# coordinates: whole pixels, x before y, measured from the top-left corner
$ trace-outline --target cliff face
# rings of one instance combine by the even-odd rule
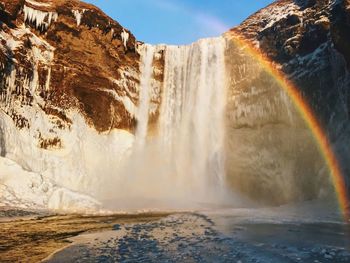
[[[350,6],[348,1],[342,1],[321,0],[317,1],[307,0],[280,0],[261,10],[250,17],[239,26],[230,31],[242,35],[250,41],[273,61],[278,64],[286,75],[302,92],[306,101],[310,104],[313,110],[320,120],[332,143],[335,151],[342,166],[345,177],[350,173],[349,166],[349,138],[350,133],[349,120],[349,108],[350,104],[349,91],[350,86],[349,67]]]
[[[78,109],[86,118],[89,123],[101,132],[116,128],[132,130],[134,126],[134,108],[137,103],[137,93],[136,86],[138,82],[139,68],[139,56],[136,50],[137,44],[133,35],[116,22],[108,17],[95,7],[78,1],[1,1],[2,17],[1,44],[2,83],[1,96],[8,103],[15,103],[31,105],[38,104],[46,114],[54,116],[62,127],[69,126],[70,122],[64,111],[68,109]],[[6,112],[10,115],[16,115],[16,121],[20,127],[30,125],[28,119],[18,113],[12,108]]]
[[[331,141],[347,179],[349,174],[349,140],[350,136],[349,115],[350,104],[349,89],[350,88],[348,39],[350,26],[348,1],[328,1],[283,0],[275,2],[251,16],[239,26],[227,33],[228,38],[235,34],[243,36],[269,57],[302,92],[304,97],[322,124]],[[289,114],[285,114],[286,106],[278,106],[283,100],[283,96],[278,98],[274,85],[255,64],[250,62],[234,44],[230,44],[228,55],[231,75],[230,86],[231,102],[228,107],[234,118],[230,118],[230,123],[231,143],[237,146],[230,153],[232,162],[229,168],[232,184],[237,185],[240,190],[257,198],[279,203],[283,199],[307,199],[324,194],[327,180],[320,162],[312,159],[317,155],[313,144],[303,145],[299,142],[310,142],[311,134],[307,134],[306,129],[297,128],[300,116],[292,110],[294,121],[290,122]],[[243,77],[239,76],[242,70],[249,72]],[[244,113],[237,116],[237,112],[241,112],[243,107]],[[280,156],[295,156],[289,159]],[[295,189],[287,189],[293,184]]]
[[[142,55],[146,45],[136,41],[132,34],[97,8],[79,1],[57,0],[0,0],[0,160],[4,167],[10,167],[12,160],[19,165],[14,173],[10,168],[8,174],[33,172],[32,191],[46,197],[39,202],[43,207],[68,208],[77,197],[83,204],[97,206],[89,197],[79,197],[69,190],[84,192],[98,198],[106,190],[104,186],[121,184],[121,178],[115,175],[132,151],[140,105],[140,84],[143,66]],[[306,99],[320,118],[332,141],[346,174],[350,173],[349,161],[350,127],[349,123],[350,51],[350,2],[346,0],[279,0],[253,15],[240,25],[223,35],[226,42],[225,57],[228,88],[227,100],[228,178],[232,186],[254,198],[276,203],[314,198],[322,194],[326,176],[311,135],[289,100],[277,84],[257,62],[233,42],[229,41],[231,32],[241,34],[255,45],[282,69],[303,93]],[[177,106],[179,117],[170,109],[168,118],[181,119],[182,97],[189,89],[180,92],[191,78],[188,74],[189,68],[199,76],[204,73],[195,58],[215,60],[218,56],[211,53],[210,41],[201,41],[189,48],[158,46],[154,50],[149,112],[148,133],[157,134],[164,96],[168,96],[167,104]],[[0,193],[6,197],[5,204],[12,204],[17,194],[11,194],[18,185],[5,177]],[[167,94],[163,83],[170,80],[174,94]],[[189,61],[183,62],[175,61],[179,54]],[[189,87],[205,85],[197,79]],[[34,196],[27,197],[30,202],[38,203]],[[220,156],[213,152],[208,158]],[[305,172],[316,176],[304,176]]]
[[[138,44],[132,34],[97,8],[79,1],[36,1],[32,0],[22,1],[5,0],[0,2],[0,116],[0,147],[1,158],[5,157],[18,163],[25,170],[33,172],[33,187],[28,189],[46,198],[39,202],[33,197],[27,198],[27,202],[58,208],[75,198],[68,189],[77,190],[94,195],[86,186],[95,183],[85,178],[98,174],[105,173],[102,167],[91,163],[100,163],[109,158],[116,158],[115,164],[123,152],[127,150],[132,140],[128,132],[133,132],[135,125],[135,112],[138,101],[139,61]],[[15,173],[3,163],[1,192],[6,204],[14,204],[16,199],[16,191],[8,189],[20,189],[22,197],[25,186],[11,183],[8,175]],[[107,157],[105,147],[114,147],[110,152],[111,157]],[[116,142],[116,138],[123,138],[121,144]],[[96,139],[88,140],[89,135]]]
[[[349,1],[338,1],[322,0],[318,1],[306,0],[281,0],[256,13],[232,31],[243,35],[251,41],[276,63],[280,64],[281,68],[300,89],[305,94],[306,98],[322,118],[325,125],[330,123],[335,111],[339,104],[348,109],[349,103],[347,92],[349,85],[348,71],[350,63],[349,49],[350,17]]]

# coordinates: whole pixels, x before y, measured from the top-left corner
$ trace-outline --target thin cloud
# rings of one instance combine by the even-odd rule
[[[195,16],[196,22],[202,26],[203,26],[211,31],[211,33],[218,34],[222,34],[230,29],[231,28],[220,19],[219,18],[206,13],[196,13]]]

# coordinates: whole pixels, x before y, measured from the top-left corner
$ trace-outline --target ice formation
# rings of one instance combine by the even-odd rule
[[[115,99],[122,102],[131,115],[137,119],[138,124],[134,135],[125,130],[113,130],[107,133],[100,134],[88,125],[80,113],[72,111],[66,112],[72,123],[68,128],[60,129],[55,126],[53,116],[46,115],[38,105],[28,106],[11,106],[31,124],[27,129],[18,129],[10,117],[0,112],[0,131],[2,156],[16,164],[17,170],[32,171],[28,174],[21,172],[27,179],[16,185],[17,180],[11,171],[3,174],[1,180],[6,186],[3,190],[5,198],[2,203],[15,203],[15,195],[26,204],[32,203],[37,207],[75,210],[77,206],[87,209],[99,207],[97,200],[101,201],[104,207],[112,209],[145,209],[161,208],[157,202],[162,200],[164,207],[194,207],[204,198],[209,202],[217,201],[223,190],[223,183],[225,175],[223,142],[224,136],[224,122],[223,113],[226,101],[225,70],[224,56],[225,42],[223,38],[201,40],[191,46],[175,47],[156,46],[144,45],[141,49],[141,80],[139,90],[139,105],[135,105],[128,96],[122,96],[113,90],[105,91],[114,94]],[[154,60],[158,58],[161,51],[166,53],[165,80],[159,119],[156,130],[152,131],[149,117],[154,110],[154,99],[161,93],[154,79]],[[37,146],[38,138],[61,141],[58,147],[43,149]],[[35,76],[27,83],[35,95],[38,83]],[[42,61],[45,56],[38,51],[34,61]],[[13,87],[16,74],[8,79],[8,85]],[[45,88],[49,88],[49,83],[45,83]]]
[[[25,170],[16,163],[6,158],[0,157],[0,194],[1,198],[0,202],[0,206],[14,206],[19,208],[36,209],[47,209],[47,208],[56,210],[78,212],[96,211],[101,207],[100,203],[91,197],[59,186],[46,177],[37,173],[29,172]]]
[[[127,96],[121,96],[114,90],[102,90],[101,88],[101,91],[108,93],[113,96],[114,99],[122,103],[126,111],[129,113],[130,117],[135,117],[136,115],[137,107],[131,99]]]
[[[124,46],[127,50],[127,43],[129,39],[129,33],[125,31],[125,30],[124,28],[121,34],[121,36],[123,43]]]
[[[33,23],[37,29],[44,30],[48,28],[51,24],[52,22],[57,21],[59,15],[55,12],[46,12],[34,9],[28,6],[24,5],[23,9],[24,15],[24,20],[29,23]]]
[[[10,73],[5,76],[5,85],[0,92],[1,100],[9,107],[13,99],[12,92],[15,91],[21,96],[25,95],[28,90],[35,99],[41,99],[36,96],[36,92],[40,92],[42,90],[48,91],[50,87],[51,71],[51,67],[54,57],[54,49],[50,44],[31,33],[28,28],[20,28],[12,31],[15,38],[10,38],[5,32],[0,33],[0,39],[6,40],[4,42],[8,49],[14,52],[18,47],[23,45],[22,38],[23,40],[25,35],[32,45],[30,50],[28,48],[27,58],[33,68],[32,74],[28,75],[22,74],[23,69],[16,67],[14,63],[10,69]],[[47,76],[41,76],[42,78],[46,77],[45,85],[41,87],[39,83],[39,66],[47,70]],[[22,84],[19,90],[15,83],[18,77],[20,77]],[[13,62],[16,63],[15,59]]]
[[[33,192],[29,184],[20,182],[21,186],[13,185],[8,185],[14,183],[18,180],[14,173],[4,173],[0,179],[3,184],[9,186],[8,191],[12,193],[25,203],[33,203],[35,208],[42,206],[59,209],[77,210],[82,204],[81,209],[97,207],[98,202],[91,198],[87,198],[86,194],[103,199],[104,188],[121,165],[123,159],[127,157],[133,141],[133,136],[127,132],[115,130],[107,134],[100,134],[87,125],[83,117],[78,113],[72,112],[69,116],[74,124],[68,129],[60,129],[56,127],[50,116],[46,115],[38,106],[23,106],[15,110],[31,122],[29,129],[17,129],[11,118],[4,113],[0,113],[0,151],[5,158],[10,160],[26,171],[30,171],[31,180],[39,180],[35,178],[42,178],[49,184],[46,188],[51,189],[49,193],[43,193],[41,183],[35,193],[45,199],[36,200],[26,194]],[[55,149],[43,149],[38,146],[38,136],[50,139],[59,138],[62,146]],[[5,166],[1,171],[9,171]],[[104,175],[102,177],[96,176],[98,174]],[[5,202],[1,199],[0,205]],[[107,151],[109,156],[106,156]]]
[[[81,10],[72,10],[72,12],[76,19],[77,25],[78,27],[81,23],[81,21],[82,17],[86,10],[84,8],[83,10],[79,11]]]

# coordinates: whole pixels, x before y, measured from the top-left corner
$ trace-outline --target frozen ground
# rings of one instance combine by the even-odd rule
[[[219,210],[207,212],[175,214],[159,220],[151,222],[131,224],[115,224],[113,230],[98,233],[82,235],[72,239],[72,245],[54,254],[47,262],[207,262],[311,262],[315,263],[324,262],[350,262],[350,249],[349,228],[339,217],[338,213],[327,209],[327,204],[320,203],[307,203],[297,206],[289,206],[271,209],[243,209]]]

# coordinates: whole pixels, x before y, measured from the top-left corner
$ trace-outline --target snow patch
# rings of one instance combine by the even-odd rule
[[[0,40],[4,41],[5,43],[6,48],[3,50],[5,54],[7,51],[7,49],[14,51],[15,50],[22,45],[22,42],[13,38],[9,35],[3,31],[0,31]]]
[[[300,69],[299,70],[295,70],[291,75],[290,73],[291,78],[296,79],[300,79],[306,75],[311,75],[315,74],[320,71],[324,68],[328,67],[327,66],[326,60],[322,59],[325,55],[325,53],[330,44],[327,42],[321,45],[311,53],[307,54],[304,56],[298,56],[294,59],[290,61],[291,65],[299,65],[303,67],[296,67]],[[304,67],[307,66],[310,70],[306,71],[305,72]]]
[[[138,78],[139,73],[132,68],[128,67],[120,68],[118,70],[118,74],[119,72],[120,77],[119,79],[109,78],[110,81],[114,84],[121,88],[122,93],[130,97],[131,98],[137,99],[138,95],[135,91],[137,87],[136,86],[135,82],[131,80]]]
[[[266,8],[260,11],[262,15],[268,19],[268,23],[266,25],[262,30],[263,31],[268,28],[272,27],[274,24],[282,19],[284,19],[293,14],[299,16],[297,17],[302,17],[302,12],[299,11],[299,7],[294,3],[289,3],[291,4],[287,4],[275,6],[268,8]]]
[[[50,7],[51,5],[47,3],[38,2],[33,0],[26,0],[25,2],[30,4],[33,5],[40,7]]]

